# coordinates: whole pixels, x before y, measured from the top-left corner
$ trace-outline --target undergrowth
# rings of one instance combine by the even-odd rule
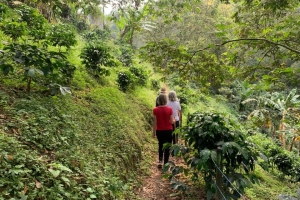
[[[1,197],[5,199],[14,198],[20,198],[37,199],[41,198],[54,199],[110,199],[114,198],[121,199],[133,197],[133,188],[137,186],[136,170],[142,158],[143,144],[148,143],[149,119],[144,118],[149,112],[149,107],[142,102],[127,97],[127,95],[112,87],[103,87],[84,91],[74,92],[73,96],[43,96],[35,94],[27,94],[19,91],[15,94],[13,89],[2,89],[0,97],[1,110],[0,114],[1,124],[0,146],[2,150],[0,156],[1,162]]]

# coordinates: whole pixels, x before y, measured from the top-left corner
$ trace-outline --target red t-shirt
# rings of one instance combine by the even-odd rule
[[[170,122],[170,117],[172,114],[172,108],[165,106],[158,106],[160,107],[155,107],[153,110],[153,114],[156,116],[157,122],[156,130],[173,130],[172,125]]]

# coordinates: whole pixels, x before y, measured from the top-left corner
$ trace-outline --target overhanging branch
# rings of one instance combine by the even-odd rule
[[[298,54],[300,54],[300,51],[296,49],[294,49],[286,45],[271,41],[267,39],[261,38],[240,38],[238,39],[237,39],[225,41],[222,43],[214,45],[215,46],[224,46],[226,44],[235,42],[244,41],[262,41],[275,45],[280,46],[289,50]],[[212,47],[209,46],[204,48],[193,52],[193,56],[198,52],[200,52],[208,49]]]

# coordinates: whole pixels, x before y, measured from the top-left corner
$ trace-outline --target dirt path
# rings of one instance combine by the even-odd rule
[[[136,193],[139,198],[145,200],[205,200],[206,198],[204,190],[201,188],[197,188],[193,186],[190,186],[186,194],[178,193],[178,191],[172,190],[170,186],[170,182],[166,179],[162,177],[163,175],[162,169],[157,167],[157,162],[153,159],[150,171],[151,171],[150,175],[146,177],[144,177],[142,186],[141,187],[137,189]],[[184,165],[184,163],[182,159],[173,157],[170,157],[170,161],[174,162],[178,165]],[[157,157],[156,152],[151,152],[153,158]],[[186,181],[182,180],[180,180],[184,182]],[[178,195],[174,196],[172,196],[176,194]]]

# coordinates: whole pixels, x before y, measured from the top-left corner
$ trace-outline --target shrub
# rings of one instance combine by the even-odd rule
[[[136,78],[136,82],[135,80],[136,85],[138,85],[145,86],[147,83],[148,76],[146,72],[146,71],[141,68],[134,67],[130,67],[129,70]]]
[[[15,40],[22,36],[26,34],[26,23],[24,22],[6,22],[1,25],[1,29],[5,34],[9,36],[14,40]]]
[[[131,46],[127,44],[122,43],[120,44],[121,46],[120,48],[121,54],[118,58],[118,60],[124,65],[122,66],[128,67],[132,64],[133,54],[134,53],[132,48]]]
[[[5,16],[8,12],[9,8],[5,5],[0,3],[0,20],[2,21],[5,17]]]
[[[110,35],[110,31],[105,29],[104,30],[102,29],[95,29],[94,31],[96,34],[99,40],[104,40],[109,39]]]
[[[160,84],[158,80],[151,79],[151,88],[154,90],[158,90],[160,88]]]
[[[58,24],[56,25],[52,25],[51,30],[48,37],[49,42],[54,46],[58,46],[60,47],[64,46],[68,48],[77,44],[75,32],[73,30],[71,26],[64,24]]]
[[[188,116],[188,125],[183,129],[186,146],[174,145],[172,148],[173,154],[182,156],[190,169],[185,169],[176,165],[171,162],[165,166],[164,171],[171,170],[171,174],[169,178],[173,180],[177,174],[184,172],[187,174],[191,174],[193,180],[198,180],[200,171],[203,176],[206,185],[207,195],[207,199],[211,199],[218,189],[217,187],[222,188],[224,196],[229,199],[239,199],[241,194],[236,192],[236,187],[242,193],[244,193],[244,189],[251,184],[250,180],[254,182],[256,177],[251,176],[251,173],[254,169],[256,157],[256,153],[251,149],[253,148],[245,139],[245,135],[238,130],[232,121],[217,113],[203,113],[197,112]],[[218,179],[217,175],[220,167],[227,178],[224,183],[224,187],[219,187],[217,184]],[[173,186],[182,187],[182,183],[175,183],[175,180]],[[227,180],[231,181],[230,185]]]
[[[96,29],[89,31],[83,34],[83,38],[88,42],[90,43],[93,42],[100,42],[98,41],[102,42],[108,39],[110,35],[110,33],[106,30],[105,30]]]
[[[28,31],[29,35],[33,37],[34,40],[41,40],[46,38],[46,34],[48,27],[47,20],[43,17],[45,16],[40,15],[37,9],[35,9],[23,4],[22,4],[16,8],[16,11],[20,17],[19,18],[19,22],[26,22],[27,28],[28,26]]]
[[[118,86],[122,91],[126,92],[129,88],[133,86],[132,83],[134,83],[134,76],[128,71],[124,71],[126,72],[120,72],[119,71],[117,80]]]
[[[118,65],[117,64],[114,59],[112,55],[109,52],[110,49],[103,43],[99,43],[95,44],[90,44],[85,47],[84,48],[79,56],[83,59],[82,62],[85,66],[89,72],[91,74],[95,77],[98,78],[101,76],[108,75],[110,74],[108,68],[107,70],[104,66],[110,67],[114,67]]]
[[[250,136],[249,139],[250,141],[254,142],[257,146],[260,153],[266,155],[267,157],[264,162],[259,163],[266,171],[272,163],[275,167],[285,175],[290,176],[290,181],[299,181],[300,177],[300,160],[298,156],[292,152],[288,152],[287,150],[282,149],[282,147],[271,140],[266,136],[261,134],[255,134],[257,135]]]

